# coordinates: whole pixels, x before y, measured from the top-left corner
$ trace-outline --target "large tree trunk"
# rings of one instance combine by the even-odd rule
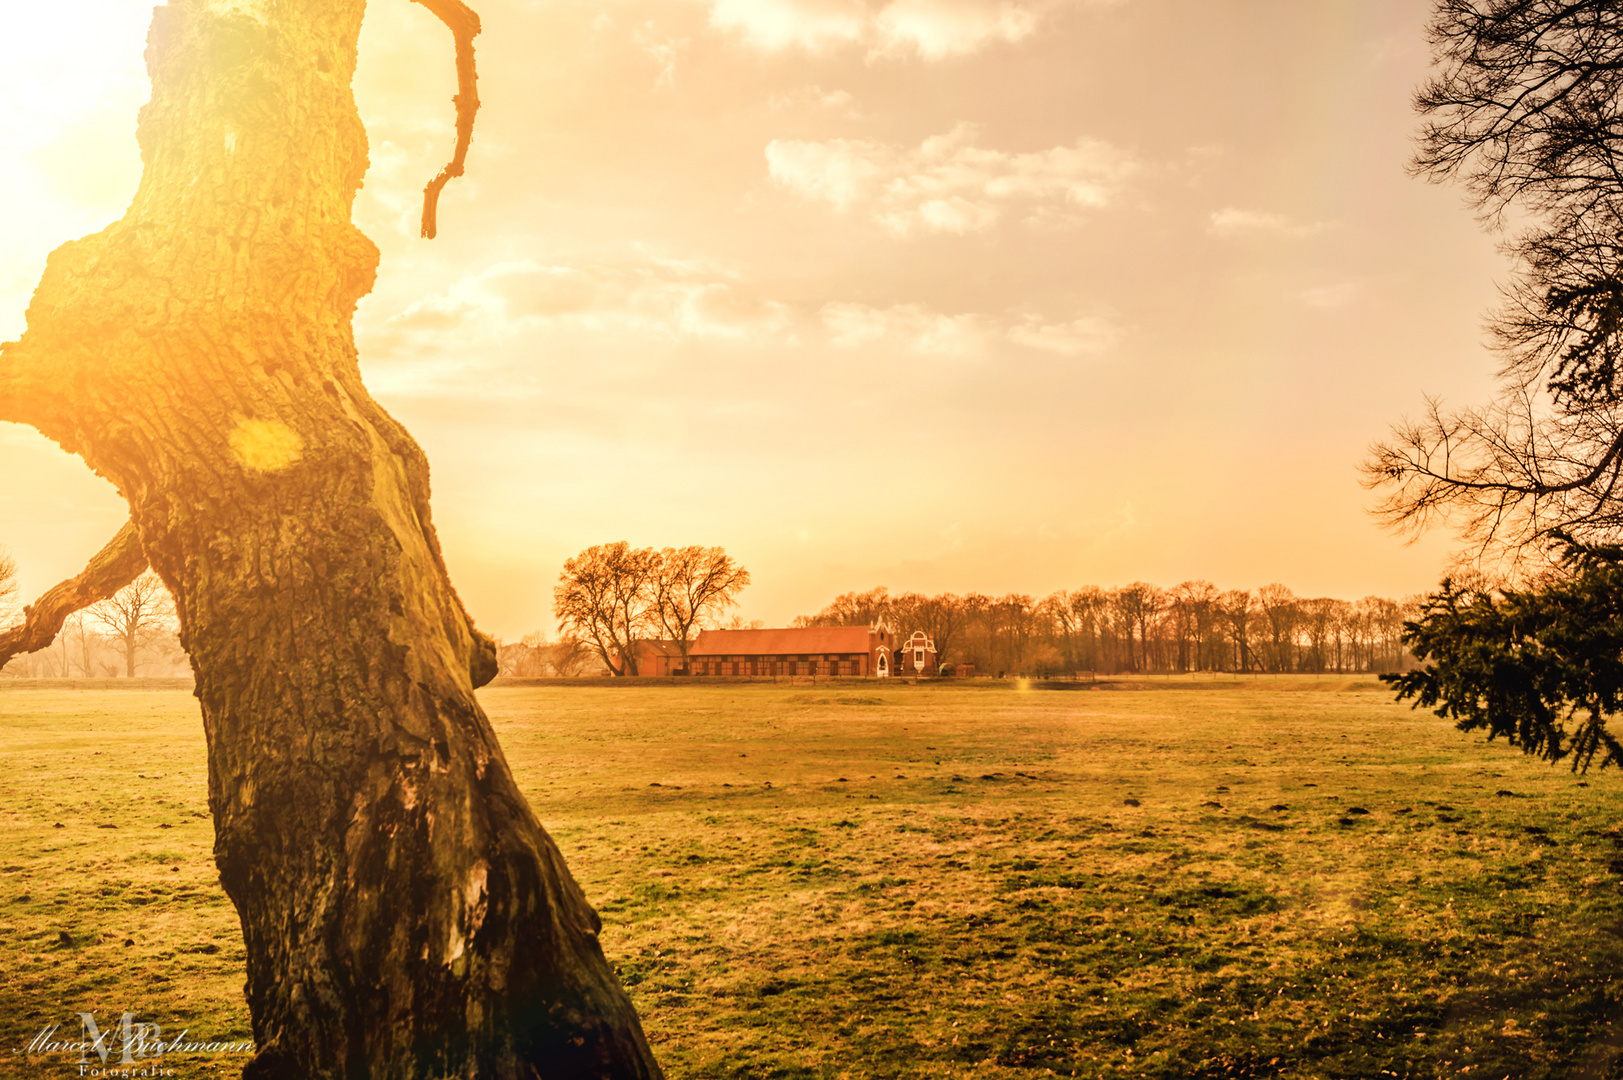
[[[371,288],[378,252],[350,223],[351,204],[367,164],[365,138],[349,88],[365,0],[177,0],[156,10],[146,53],[154,93],[138,124],[145,171],[132,207],[118,224],[55,251],[29,310],[27,335],[0,352],[0,419],[25,421],[82,457],[126,497],[141,547],[174,596],[207,732],[216,861],[247,938],[248,996],[258,1048],[245,1077],[644,1077],[660,1075],[629,1002],[599,950],[597,918],[519,791],[472,689],[494,674],[494,648],[473,627],[448,580],[429,516],[427,466],[419,447],[362,387],[350,326],[355,303]]]

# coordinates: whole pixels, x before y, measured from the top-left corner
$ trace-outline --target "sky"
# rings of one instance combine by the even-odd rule
[[[1431,395],[1459,405],[1484,400],[1495,383],[1481,325],[1510,269],[1457,190],[1410,177],[1413,90],[1428,72],[1424,0],[483,0],[477,49],[482,105],[465,176],[443,192],[436,241],[416,236],[422,187],[450,155],[455,84],[450,35],[426,10],[405,0],[373,0],[361,38],[356,90],[373,162],[354,215],[383,251],[379,280],[355,317],[363,373],[374,394],[423,444],[433,468],[434,514],[454,581],[481,628],[507,639],[553,626],[549,598],[563,560],[591,544],[722,545],[752,573],[739,613],[778,626],[850,590],[1045,594],[1066,587],[1207,579],[1227,589],[1281,582],[1302,596],[1408,595],[1434,586],[1457,542],[1444,530],[1410,540],[1381,530],[1356,471],[1369,446]],[[141,59],[151,4],[121,0],[65,0],[9,14],[0,61],[0,339],[16,338],[49,250],[121,216],[140,176],[133,124],[148,91]],[[112,487],[29,429],[0,423],[0,533],[30,597],[79,570],[126,516]]]

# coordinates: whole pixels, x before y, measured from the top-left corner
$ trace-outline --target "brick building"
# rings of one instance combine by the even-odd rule
[[[893,658],[893,675],[907,677],[935,677],[940,673],[936,649],[931,638],[923,631],[914,631],[910,638],[897,644]]]
[[[894,635],[884,623],[871,627],[823,627],[744,630],[702,630],[688,652],[693,675],[763,676],[849,676],[886,677],[892,674]]]

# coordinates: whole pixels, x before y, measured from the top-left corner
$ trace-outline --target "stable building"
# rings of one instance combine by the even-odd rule
[[[690,672],[697,676],[820,676],[889,677],[893,672],[894,634],[884,623],[869,627],[820,627],[701,631],[689,651]]]

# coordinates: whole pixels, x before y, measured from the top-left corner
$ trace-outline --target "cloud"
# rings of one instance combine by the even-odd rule
[[[710,21],[716,28],[740,32],[748,43],[764,51],[775,52],[796,47],[812,52],[821,52],[835,46],[860,40],[868,33],[871,17],[863,5],[853,0],[713,0]]]
[[[546,264],[526,260],[497,263],[379,320],[364,309],[360,326],[366,354],[438,363],[432,357],[473,356],[533,331],[568,331],[680,341],[753,342],[797,347],[819,338],[838,350],[876,345],[920,355],[963,358],[987,355],[1006,343],[1069,357],[1108,352],[1123,336],[1115,325],[1096,316],[1051,324],[1032,314],[945,313],[919,302],[880,307],[851,301],[833,301],[811,310],[755,295],[734,271],[706,261],[665,258],[650,254],[640,261],[606,265]]]
[[[374,345],[379,351],[396,354],[466,347],[471,343],[500,341],[531,328],[556,328],[655,336],[667,339],[781,339],[790,328],[791,314],[786,304],[749,297],[728,272],[704,263],[652,258],[643,263],[615,266],[543,265],[531,261],[505,262],[459,280],[441,292],[411,304],[376,327]]]
[[[840,302],[825,305],[821,312],[822,321],[830,336],[830,343],[842,349],[882,342],[893,343],[911,352],[924,355],[963,357],[978,354],[996,333],[996,327],[989,317],[977,314],[945,315],[920,304],[898,305],[883,309],[856,303]]]
[[[1081,138],[1074,144],[1031,153],[1008,153],[973,146],[974,127],[962,123],[946,134],[929,138],[914,150],[863,140],[773,140],[765,149],[770,177],[780,186],[805,198],[825,202],[842,212],[862,205],[886,229],[897,235],[977,232],[992,227],[1009,207],[1019,205],[1041,209],[1058,204],[1095,208],[1106,206],[1136,166],[1128,155],[1107,143]]]
[[[1246,235],[1268,234],[1301,238],[1322,232],[1332,227],[1332,223],[1324,222],[1298,223],[1281,214],[1233,208],[1226,208],[1210,214],[1208,232],[1225,239]]]
[[[1007,331],[1009,339],[1029,348],[1070,356],[1108,352],[1119,340],[1122,334],[1117,327],[1104,319],[1089,317],[1062,324],[1045,324],[1031,317]]]
[[[389,359],[397,377],[389,383],[405,393],[452,385],[483,365],[500,364],[516,343],[527,349],[535,334],[566,334],[578,345],[586,334],[608,342],[736,343],[778,349],[824,346],[837,352],[877,349],[887,353],[970,361],[1009,352],[1011,345],[1071,358],[1108,352],[1123,336],[1117,327],[1100,317],[1050,323],[1030,313],[943,312],[919,302],[880,306],[841,300],[801,308],[758,295],[733,271],[706,261],[663,258],[650,254],[641,260],[615,264],[543,264],[528,260],[497,263],[381,319],[364,308],[357,328],[365,355]]]
[[[1048,324],[1030,315],[1016,320],[978,313],[943,314],[921,304],[905,304],[882,308],[847,301],[826,304],[819,313],[830,344],[844,349],[884,343],[916,354],[952,357],[968,357],[986,354],[1000,338],[1024,347],[1069,356],[1103,353],[1114,347],[1122,335],[1119,329],[1102,318],[1085,318],[1066,323]]]
[[[818,85],[809,85],[792,92],[773,94],[768,103],[770,108],[775,111],[823,109],[842,114],[851,115],[856,113],[855,99],[849,92],[841,90],[825,91]]]
[[[649,21],[634,30],[633,39],[638,48],[653,59],[660,68],[655,83],[655,89],[669,89],[674,86],[676,63],[679,52],[687,43],[687,39],[673,39],[660,35],[655,22]]]
[[[884,148],[872,143],[847,140],[820,142],[774,139],[766,148],[769,173],[775,182],[807,198],[827,202],[843,212],[859,201],[870,198],[884,178],[898,170]]]
[[[925,60],[937,60],[974,52],[996,42],[1017,43],[1030,35],[1036,28],[1039,16],[1031,9],[1007,2],[994,5],[972,0],[897,0],[879,12],[874,22],[885,52],[915,52]]]
[[[1016,44],[1034,33],[1044,9],[1052,2],[1018,3],[1008,0],[895,0],[876,9],[856,0],[712,0],[710,22],[716,28],[739,33],[748,44],[767,52],[780,52],[794,47],[816,54],[851,45],[865,45],[870,57],[915,55],[930,62],[973,53],[998,43]]]

